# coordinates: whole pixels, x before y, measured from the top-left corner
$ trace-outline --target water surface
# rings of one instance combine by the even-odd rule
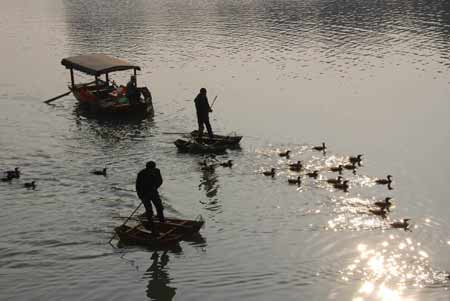
[[[105,1],[34,1],[18,0],[5,2],[0,13],[1,64],[0,83],[0,167],[4,170],[20,166],[24,176],[11,184],[0,183],[2,236],[0,240],[1,299],[90,300],[275,300],[445,300],[449,299],[450,237],[448,196],[450,175],[449,82],[450,7],[447,1],[392,0],[384,1],[301,0],[293,1]],[[64,57],[101,51],[143,66],[137,80],[151,89],[156,113],[154,118],[132,122],[98,120],[79,115],[72,95],[46,106],[41,101],[66,91],[70,76],[59,61]],[[138,204],[135,194],[114,188],[133,189],[136,174],[150,158],[157,162],[165,181],[161,190],[167,214],[191,219],[201,214],[206,221],[202,241],[181,243],[181,250],[165,252],[132,247],[114,248],[107,244],[113,231]],[[235,161],[232,169],[219,167],[211,172],[200,170],[201,157],[178,153],[172,142],[179,136],[166,133],[194,130],[196,123],[192,100],[202,86],[208,89],[210,98],[218,95],[212,118],[213,128],[220,133],[237,132],[245,136],[239,149],[217,159]],[[356,174],[343,172],[352,184],[347,194],[334,189],[324,181],[336,175],[326,169],[358,153],[364,154],[363,165]],[[301,159],[309,170],[320,169],[319,179],[304,178],[301,188],[287,185],[287,177],[297,177],[286,165]],[[391,196],[396,204],[386,221],[368,212],[368,203]],[[407,217],[412,218],[411,232],[390,229],[389,222]],[[374,179],[394,175],[393,191],[373,183]],[[108,167],[107,178],[90,175],[91,169]],[[324,141],[329,147],[325,156],[310,149]],[[261,172],[274,166],[278,171],[274,179],[262,176]],[[24,182],[36,179],[38,187],[33,191],[22,188]],[[278,151],[292,150],[290,160],[278,157]],[[129,73],[118,73],[114,80],[125,83]],[[91,80],[79,73],[76,80]]]

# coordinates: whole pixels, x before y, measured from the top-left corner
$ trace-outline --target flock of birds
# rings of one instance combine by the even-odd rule
[[[13,170],[8,170],[3,172],[3,178],[1,178],[1,181],[10,183],[15,179],[19,179],[21,175],[21,172],[18,166]],[[36,181],[32,180],[34,181],[29,182],[25,182],[23,185],[24,188],[35,190],[36,188]],[[107,168],[106,167],[101,170],[94,170],[90,172],[93,173],[91,174],[107,176],[106,170],[107,172]]]
[[[344,192],[348,192],[350,181],[343,178],[342,174],[344,170],[351,170],[355,174],[358,167],[363,166],[361,165],[363,154],[359,154],[356,156],[350,156],[345,164],[340,164],[336,166],[329,167],[327,171],[340,173],[338,177],[326,179],[327,183],[332,185],[336,189]],[[387,197],[383,200],[374,202],[368,211],[372,214],[379,216],[385,219],[390,211],[391,205],[392,207],[391,197]],[[290,171],[298,172],[300,173],[304,171],[304,175],[307,177],[317,179],[319,176],[320,170],[307,171],[300,160],[295,163],[288,164]],[[389,224],[393,228],[400,228],[405,230],[409,230],[409,218],[405,218],[400,221],[397,221]],[[387,185],[388,189],[392,191],[392,175],[387,175],[386,179],[375,179],[375,183],[379,185]],[[300,187],[302,184],[302,175],[300,174],[295,178],[288,178],[288,184],[296,185]],[[325,156],[327,148],[324,142],[322,145],[312,147],[312,150],[322,152]],[[276,174],[276,168],[271,168],[270,170],[262,171],[263,175],[274,178]],[[279,156],[289,159],[291,151],[287,149],[286,151],[278,153]]]
[[[345,164],[340,164],[337,166],[329,167],[328,171],[340,173],[338,177],[326,179],[327,183],[332,185],[336,189],[348,192],[349,186],[349,180],[345,180],[342,175],[344,170],[350,170],[355,174],[358,167],[363,166],[361,165],[363,154],[355,156],[350,156]],[[387,197],[383,200],[374,202],[368,210],[371,214],[386,218],[392,205],[391,197]],[[229,160],[222,162],[218,161],[213,154],[199,163],[202,170],[212,170],[219,166],[230,169],[233,165],[233,160]],[[289,170],[300,173],[304,171],[305,176],[316,179],[319,177],[319,170],[307,171],[300,160],[295,163],[288,164]],[[17,166],[14,170],[9,170],[4,172],[4,176],[0,181],[7,182],[12,182],[12,180],[20,178],[21,172]],[[405,219],[391,223],[390,226],[394,228],[401,228],[408,231],[410,219]],[[392,190],[392,176],[388,175],[385,179],[376,179],[374,183],[381,185],[387,185],[388,189]],[[300,174],[295,178],[288,178],[288,184],[302,186],[302,175]],[[321,151],[325,156],[327,148],[324,142],[323,145],[311,147],[315,151]],[[91,171],[92,174],[106,176],[107,174],[107,167],[100,170],[95,170]],[[30,189],[36,189],[36,181],[23,183],[23,187]],[[262,173],[266,176],[275,177],[276,173],[276,169],[272,168]],[[278,156],[289,159],[291,151],[287,150],[284,152],[280,152]]]

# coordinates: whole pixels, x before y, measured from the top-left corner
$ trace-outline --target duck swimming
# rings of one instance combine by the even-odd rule
[[[342,176],[338,176],[338,178],[336,179],[327,179],[327,183],[333,184],[340,183],[341,183],[342,179]]]
[[[306,173],[306,175],[312,178],[317,179],[318,175],[319,175],[319,171],[317,170],[312,171],[314,172],[310,172]]]
[[[271,170],[269,171],[265,171],[262,173],[266,176],[269,176],[274,177],[275,175],[275,168],[271,168]]]
[[[2,182],[11,182],[13,178],[8,176],[6,177],[1,179]]]
[[[300,171],[303,167],[302,163],[300,162],[302,161],[297,161],[297,163],[289,164],[289,169],[292,171]]]
[[[20,171],[18,167],[17,167],[13,170],[5,171],[5,173],[8,179],[9,178],[18,178],[16,179],[20,178]]]
[[[346,180],[342,183],[334,183],[333,186],[334,188],[342,190],[346,193],[349,187],[348,183],[350,182],[347,180]]]
[[[356,171],[357,167],[355,163],[351,163],[353,164],[347,164],[343,166],[345,169],[349,170],[353,170],[353,174],[356,174]]]
[[[401,221],[394,222],[390,224],[392,228],[401,228],[405,230],[406,231],[408,229],[409,225],[409,220],[411,219],[404,219]]]
[[[389,197],[386,197],[384,201],[378,201],[373,204],[378,207],[380,207],[379,208],[384,210],[384,209],[390,212],[390,207],[392,206],[392,202],[389,201],[393,198]]]
[[[301,177],[299,176],[298,175],[297,179],[288,179],[288,183],[291,184],[297,184],[299,187],[301,184]]]
[[[326,149],[327,149],[324,142],[323,141],[322,146],[315,146],[314,145],[313,150],[320,151],[321,151],[325,153]]]
[[[30,182],[24,183],[24,187],[27,188],[31,189],[30,188],[34,190],[36,188],[35,181]]]
[[[280,157],[284,157],[289,158],[290,150],[286,150],[285,152],[280,152],[279,155]]]
[[[104,170],[96,170],[92,171],[92,174],[99,175],[107,176],[106,175],[108,174],[106,173],[107,169],[106,166],[105,168],[102,169]]]
[[[390,175],[388,175],[386,179],[379,179],[375,180],[375,183],[383,185],[389,184],[389,186],[392,182],[392,178],[391,180],[392,176]]]
[[[380,216],[384,219],[386,218],[387,213],[385,209],[381,209],[378,208],[374,209],[369,209],[369,212],[375,215]]]
[[[331,166],[330,171],[335,172],[339,172],[339,174],[342,174],[343,169],[343,165],[341,164],[337,167],[332,167]]]
[[[361,163],[363,154],[358,154],[356,157],[352,156],[349,157],[349,162],[353,164],[353,163],[355,164],[359,164],[357,165],[361,166]]]
[[[227,167],[231,168],[233,164],[233,162],[232,164],[233,160],[228,160],[228,161],[220,163],[221,166],[223,167]]]

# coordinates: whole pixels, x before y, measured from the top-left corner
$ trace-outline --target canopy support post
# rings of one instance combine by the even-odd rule
[[[71,83],[72,90],[75,86],[74,81],[74,73],[72,68],[70,68]]]
[[[109,75],[107,72],[105,75],[107,86],[109,86]]]
[[[134,70],[134,74],[136,87],[137,87],[137,73],[136,68],[132,69]]]

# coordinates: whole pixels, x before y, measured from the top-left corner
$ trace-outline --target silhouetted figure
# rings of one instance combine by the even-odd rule
[[[199,93],[194,100],[197,114],[198,128],[198,136],[202,136],[204,128],[205,125],[208,132],[208,134],[209,138],[213,138],[213,133],[209,120],[209,113],[213,111],[212,110],[209,104],[207,96],[207,92],[205,88],[201,88]]]
[[[131,103],[133,104],[138,102],[140,95],[139,89],[137,87],[136,78],[133,74],[130,78],[130,80],[127,84],[126,89],[126,96],[130,102]]]
[[[144,205],[146,212],[147,219],[152,232],[157,233],[153,225],[153,215],[152,202],[155,207],[157,214],[158,219],[163,223],[164,221],[163,206],[158,192],[158,188],[162,185],[163,181],[160,171],[156,166],[155,162],[150,161],[146,163],[146,168],[139,172],[136,181],[136,191],[138,196]]]

